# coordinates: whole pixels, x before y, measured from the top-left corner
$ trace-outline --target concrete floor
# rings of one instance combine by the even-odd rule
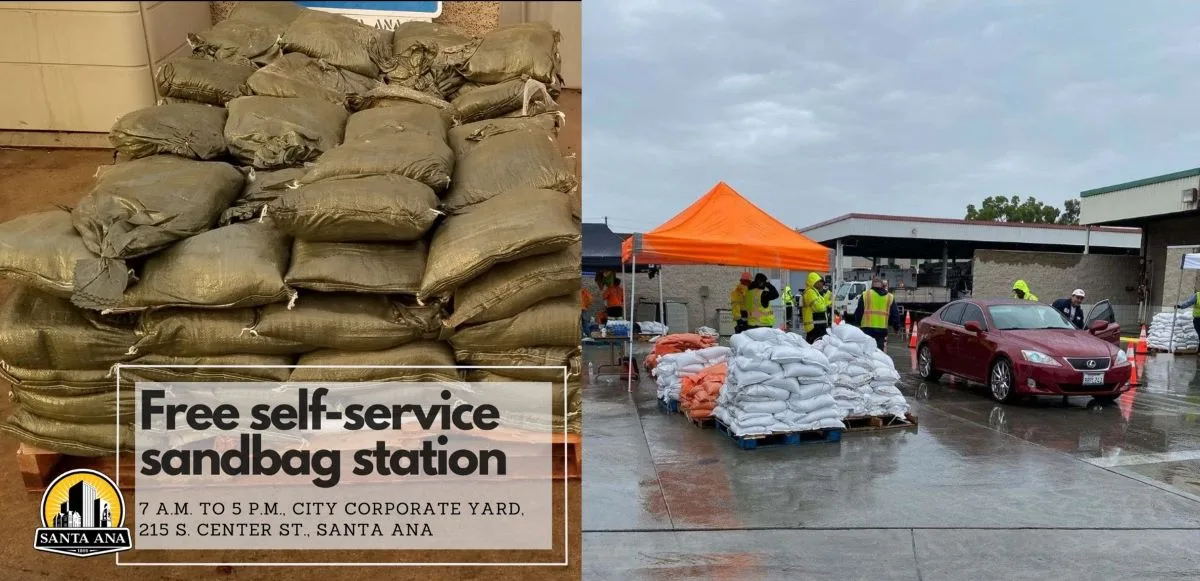
[[[905,376],[902,387],[921,423],[917,430],[846,434],[840,443],[743,451],[713,430],[699,430],[681,417],[657,411],[652,380],[646,376],[631,396],[621,384],[597,382],[585,388],[584,579],[871,579],[969,580],[1066,579],[1200,579],[1200,386],[1195,355],[1147,360],[1143,373],[1147,383],[1109,407],[1088,406],[1091,398],[1049,399],[1008,407],[990,401],[983,387],[951,382],[923,383],[914,373],[909,351],[901,346],[892,353]],[[603,359],[608,353],[588,348],[587,357]]]

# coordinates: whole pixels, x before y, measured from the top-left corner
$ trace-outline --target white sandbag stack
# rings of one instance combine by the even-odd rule
[[[910,407],[896,385],[901,378],[890,356],[878,349],[874,340],[857,327],[850,325],[837,325],[814,345],[828,358],[832,371],[833,397],[842,413],[841,418],[852,417],[893,415],[903,417]]]
[[[732,357],[732,351],[727,347],[715,346],[703,349],[663,355],[652,372],[658,386],[657,391],[657,398],[664,401],[679,401],[683,377],[698,373],[711,366],[726,362]]]
[[[768,328],[759,328],[735,335],[731,340],[734,356],[714,414],[734,435],[743,436],[844,428],[837,403],[831,395],[830,366],[827,358],[798,335]]]
[[[650,335],[666,335],[669,331],[668,327],[664,324],[656,321],[644,321],[638,323],[641,334]]]
[[[1195,331],[1191,310],[1182,312],[1156,314],[1153,318],[1147,336],[1147,346],[1152,349],[1171,352],[1200,349],[1200,338]],[[1174,327],[1174,338],[1172,343],[1172,327]]]

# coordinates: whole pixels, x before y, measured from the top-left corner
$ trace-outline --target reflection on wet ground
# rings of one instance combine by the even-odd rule
[[[624,382],[595,380],[585,388],[584,501],[584,569],[586,579],[1033,579],[1052,573],[1063,579],[1139,579],[1200,577],[1200,474],[1200,391],[1196,356],[1150,357],[1140,371],[1144,385],[1105,407],[1085,398],[1050,398],[1014,405],[995,404],[982,387],[946,379],[931,385],[912,374],[910,352],[902,347],[891,353],[905,374],[902,387],[920,421],[919,429],[846,434],[841,442],[743,451],[714,431],[697,429],[683,418],[658,412],[653,381],[646,376],[627,394]],[[1113,554],[1141,550],[1142,557],[1113,561]],[[603,359],[607,354],[588,348],[585,357]],[[1192,547],[1172,554],[1169,547]]]

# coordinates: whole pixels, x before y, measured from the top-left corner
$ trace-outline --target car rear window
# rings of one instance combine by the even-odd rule
[[[957,325],[961,324],[962,315],[967,304],[959,302],[948,305],[941,313],[940,318],[945,322]]]

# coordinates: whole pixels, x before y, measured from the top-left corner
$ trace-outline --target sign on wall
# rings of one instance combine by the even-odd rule
[[[436,1],[314,1],[301,0],[298,4],[313,9],[340,14],[353,18],[375,27],[385,29],[392,29],[404,22],[416,20],[428,21],[439,16],[442,10],[442,2]]]

